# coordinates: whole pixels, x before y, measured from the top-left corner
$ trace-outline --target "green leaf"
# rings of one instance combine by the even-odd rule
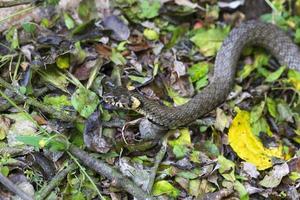
[[[95,110],[96,109],[99,102],[99,98],[98,97],[94,92],[90,91],[83,87],[78,88],[73,94],[71,98],[71,102],[73,106],[80,114],[82,116],[86,118],[90,116]]]
[[[247,200],[249,199],[249,195],[244,185],[238,181],[236,180],[234,183],[234,188],[237,192],[238,191],[240,199],[241,200]]]
[[[235,165],[232,161],[225,158],[225,157],[221,155],[219,156],[218,157],[218,162],[220,166],[220,168],[218,170],[221,175],[227,180],[233,182],[236,180],[234,173],[235,173]]]
[[[47,4],[52,5],[58,5],[58,4],[60,0],[47,0]]]
[[[294,40],[295,43],[300,43],[300,28],[297,28],[295,33]]]
[[[173,99],[173,100],[176,105],[182,105],[188,102],[189,100],[189,98],[186,98],[182,97],[175,91],[171,88],[168,89],[167,87],[168,95],[169,96]]]
[[[18,135],[20,136],[16,136],[16,139],[21,142],[22,142],[27,145],[33,146],[37,148],[40,148],[41,147],[40,144],[41,141],[45,141],[47,138],[41,136],[35,135],[37,136],[23,135]]]
[[[180,171],[177,175],[184,178],[189,179],[194,179],[198,177],[199,175],[198,174],[191,171],[182,171],[181,173]]]
[[[60,151],[67,150],[68,144],[68,142],[64,139],[66,138],[60,137],[55,137],[51,138],[48,142],[46,146],[46,148],[53,152],[54,151]]]
[[[123,54],[121,54],[114,48],[112,48],[112,53],[110,59],[117,65],[125,65],[126,63],[126,59],[121,55]]]
[[[139,17],[141,18],[150,19],[155,17],[158,16],[161,5],[159,0],[139,0],[139,6],[140,12]]]
[[[266,133],[270,136],[272,136],[272,133],[268,124],[265,118],[264,117],[260,117],[258,120],[251,124],[251,129],[254,135],[259,136],[259,135],[261,132]]]
[[[175,154],[176,158],[181,158],[185,156],[187,154],[188,150],[187,146],[191,146],[191,139],[189,129],[185,128],[181,128],[183,129],[179,129],[180,135],[179,137],[173,140],[171,140],[167,143],[172,147],[173,147],[173,153]]]
[[[267,82],[273,82],[277,80],[281,75],[283,73],[285,69],[285,67],[283,66],[279,68],[279,69],[272,73],[267,76],[265,80]]]
[[[61,109],[65,106],[70,106],[72,105],[70,101],[66,95],[57,96],[53,96],[47,95],[43,98],[44,103],[52,106],[56,108],[57,109]]]
[[[34,23],[26,22],[28,23],[23,23],[22,26],[25,32],[31,33],[35,32],[36,28],[36,25]]]
[[[176,198],[180,193],[180,191],[167,181],[163,180],[159,181],[157,181],[153,186],[153,190],[152,192],[154,196],[158,196],[160,195],[165,194],[171,197]]]
[[[268,111],[272,117],[274,117],[276,119],[278,115],[277,108],[276,109],[277,104],[276,104],[275,100],[272,99],[268,97],[266,100],[266,104],[267,104]]]
[[[291,68],[288,72],[288,80],[293,86],[296,90],[300,92],[300,72],[299,72],[295,70],[291,70]]]
[[[282,103],[278,103],[277,106],[277,110],[279,114],[280,120],[283,121],[293,122],[293,114],[290,108],[285,102],[280,102]]]
[[[15,49],[18,48],[19,48],[19,46],[18,31],[16,27],[11,27],[7,33],[6,34],[6,39],[9,43],[10,41],[11,47],[11,48]]]
[[[193,83],[194,82],[195,82],[206,76],[209,71],[209,69],[211,65],[210,63],[206,62],[201,62],[197,63],[188,68],[187,72],[189,75]]]
[[[182,145],[175,145],[173,148],[173,152],[177,159],[183,158],[187,153],[188,151],[187,147]]]
[[[64,21],[66,26],[69,30],[74,28],[75,27],[75,23],[71,16],[69,14],[65,12],[64,15]]]
[[[257,105],[251,110],[250,117],[250,123],[254,123],[261,117],[265,106],[265,102],[263,101],[258,105]]]
[[[57,58],[56,63],[58,67],[58,68],[63,69],[68,69],[70,66],[70,58],[69,54],[63,54],[65,55],[61,55]]]
[[[227,35],[229,31],[229,28],[214,28],[208,29],[200,28],[202,29],[198,29],[198,30],[194,36],[190,39],[199,49],[202,54],[207,57],[216,55],[216,54],[221,46],[221,45],[223,41]]]
[[[196,89],[198,90],[202,88],[203,88],[208,85],[209,81],[208,80],[208,75],[205,75],[205,76],[196,82]]]
[[[57,67],[48,67],[45,69],[38,69],[38,71],[43,79],[48,82],[55,86],[56,87],[66,92],[68,92],[68,90],[66,89],[69,83],[67,79],[68,79],[65,74],[60,71]]]
[[[0,169],[0,173],[5,176],[8,176],[9,172],[9,167],[5,166],[1,166]]]
[[[144,29],[143,34],[146,38],[146,39],[151,40],[157,40],[159,39],[159,35],[155,30],[151,29]]]
[[[218,147],[213,142],[208,140],[209,141],[205,141],[204,146],[204,147],[208,152],[209,155],[215,157],[219,156],[220,154]]]

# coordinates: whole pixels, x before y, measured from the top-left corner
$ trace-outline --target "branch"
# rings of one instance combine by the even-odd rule
[[[102,175],[114,182],[116,185],[122,188],[136,198],[142,200],[150,200],[155,199],[152,197],[144,191],[130,179],[124,176],[117,170],[112,167],[103,161],[92,157],[86,152],[77,147],[73,145],[70,145],[69,152],[75,157],[80,160],[81,163],[97,172],[97,173]]]
[[[19,196],[21,199],[26,200],[33,200],[33,198],[31,197],[17,186],[11,181],[0,172],[0,183],[10,191]]]
[[[78,167],[75,163],[72,163],[64,169],[55,175],[51,181],[47,184],[42,187],[36,194],[35,196],[36,200],[41,200],[46,198],[53,189],[61,183],[62,183],[63,180],[63,178],[64,180],[68,173],[74,170]]]

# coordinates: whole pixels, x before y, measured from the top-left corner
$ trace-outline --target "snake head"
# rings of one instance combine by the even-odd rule
[[[115,107],[130,110],[136,110],[141,104],[140,100],[134,96],[124,89],[116,88],[111,92],[104,95],[103,96],[103,101],[106,103]]]

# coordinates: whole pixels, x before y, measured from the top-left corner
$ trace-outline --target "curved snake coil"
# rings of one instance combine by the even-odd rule
[[[120,88],[114,90],[113,95],[117,98],[121,95],[128,97],[134,97],[142,103],[135,107],[134,110],[146,116],[150,121],[167,128],[174,128],[185,125],[208,113],[209,112],[225,101],[233,85],[236,72],[236,66],[241,53],[243,49],[246,45],[258,45],[268,50],[278,61],[281,65],[285,65],[290,69],[300,71],[300,52],[298,48],[284,32],[274,25],[257,21],[248,21],[233,29],[223,43],[217,54],[215,62],[213,75],[210,80],[210,84],[202,90],[187,103],[181,106],[175,107],[168,107],[161,104],[157,101],[151,100],[143,96],[136,92],[128,91],[126,89]]]

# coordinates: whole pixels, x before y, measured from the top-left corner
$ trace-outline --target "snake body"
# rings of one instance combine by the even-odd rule
[[[187,103],[177,107],[168,107],[163,105],[157,101],[151,100],[136,92],[126,91],[125,95],[132,96],[138,99],[142,103],[135,110],[144,115],[151,121],[166,128],[174,128],[186,125],[187,124],[206,114],[225,101],[233,85],[236,72],[236,68],[238,60],[243,49],[247,45],[254,45],[262,47],[268,50],[277,60],[280,64],[286,66],[290,69],[300,71],[300,52],[297,46],[292,41],[290,37],[283,31],[276,26],[272,24],[256,21],[243,22],[239,27],[233,29],[229,34],[229,36],[224,40],[220,49],[217,54],[212,76],[209,85],[202,90]],[[124,94],[124,91],[116,91],[115,95]]]

